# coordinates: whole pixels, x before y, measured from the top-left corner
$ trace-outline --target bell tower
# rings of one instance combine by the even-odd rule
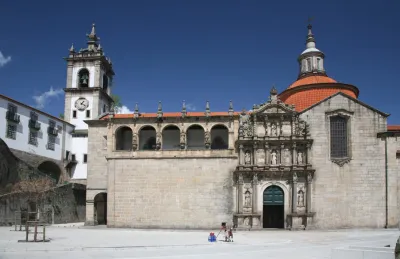
[[[101,38],[97,37],[95,24],[93,24],[90,34],[87,34],[87,48],[83,48],[76,52],[73,43],[69,51],[68,57],[64,58],[67,62],[67,79],[65,91],[65,98],[64,119],[69,122],[75,125],[77,130],[83,130],[87,129],[87,124],[83,121],[96,118],[101,114],[107,112],[111,106],[112,100],[111,96],[111,91],[114,74],[111,60],[106,57],[99,42]]]

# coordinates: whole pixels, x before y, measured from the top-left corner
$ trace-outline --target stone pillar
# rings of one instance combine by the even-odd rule
[[[311,157],[311,143],[307,143],[306,147],[307,147],[306,151],[305,154],[306,152],[305,163],[307,165],[311,163],[310,155]]]
[[[312,211],[311,203],[312,187],[312,176],[310,172],[307,177],[307,184],[306,203],[307,213],[311,213]]]
[[[256,165],[256,155],[258,147],[258,143],[256,141],[253,146],[252,162],[252,165]]]
[[[244,165],[244,155],[243,148],[244,148],[242,144],[240,144],[239,147],[239,165]]]
[[[241,214],[243,213],[243,186],[244,184],[243,177],[242,173],[239,173],[238,182],[238,213]]]
[[[258,212],[258,204],[257,200],[258,194],[258,179],[257,174],[254,174],[253,177],[252,185],[253,191],[253,197],[252,202],[253,214],[257,214]]]
[[[292,213],[296,213],[297,211],[297,174],[295,173],[293,173],[292,190]]]
[[[279,165],[282,165],[284,161],[282,161],[282,159],[284,151],[284,144],[281,144],[281,146],[279,154]]]
[[[297,164],[297,156],[296,147],[296,143],[293,143],[292,150],[292,163],[293,165]]]

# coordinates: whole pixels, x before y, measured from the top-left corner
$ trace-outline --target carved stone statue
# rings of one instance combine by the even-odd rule
[[[245,194],[245,201],[244,206],[247,207],[251,207],[251,193],[248,191],[246,191]]]
[[[304,194],[303,190],[299,190],[298,193],[298,206],[300,207],[304,207]]]
[[[186,142],[186,138],[185,133],[183,130],[180,134],[180,143],[185,143]]]
[[[206,131],[204,136],[204,140],[206,144],[209,143],[211,143],[211,137],[209,132],[207,131]]]
[[[273,152],[272,150],[271,157],[271,163],[272,165],[276,165],[277,163],[277,154],[275,150]]]
[[[246,150],[248,151],[245,151],[245,163],[246,165],[251,164],[251,155],[250,151]]]
[[[245,225],[243,226],[249,226],[250,225],[249,218],[250,217],[246,217],[244,220],[243,224]]]
[[[134,133],[132,137],[132,148],[133,150],[137,150],[138,144],[138,137],[137,133]]]
[[[277,136],[277,127],[275,123],[274,122],[271,126],[271,136]]]
[[[297,161],[299,165],[303,164],[303,154],[300,150],[297,155]]]
[[[252,137],[253,135],[253,128],[251,124],[250,117],[251,116],[244,111],[244,109],[240,115],[239,122],[239,136],[242,137],[246,136],[248,137]]]

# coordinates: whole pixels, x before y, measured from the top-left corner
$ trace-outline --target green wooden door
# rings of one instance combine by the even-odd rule
[[[264,190],[263,197],[263,205],[284,205],[284,195],[283,190],[279,187],[275,185],[272,185]]]

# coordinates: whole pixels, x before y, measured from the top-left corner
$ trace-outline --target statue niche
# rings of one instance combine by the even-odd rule
[[[290,165],[291,163],[291,159],[289,158],[291,158],[289,149],[287,148],[285,149],[284,150],[284,164],[286,165]]]
[[[276,150],[273,150],[271,153],[271,165],[277,165],[277,154]]]
[[[298,151],[297,156],[297,164],[301,165],[302,163],[303,165],[303,153],[300,151]]]
[[[304,204],[304,192],[301,188],[298,192],[298,203],[297,205],[298,207],[302,207],[306,206]]]
[[[251,213],[252,211],[252,195],[251,188],[246,188],[246,191],[244,193],[244,199],[243,212],[246,213]]]
[[[251,152],[248,150],[246,150],[245,153],[245,165],[250,165],[251,163]]]
[[[258,165],[262,165],[265,164],[265,153],[263,149],[258,149],[256,154],[257,162]]]

